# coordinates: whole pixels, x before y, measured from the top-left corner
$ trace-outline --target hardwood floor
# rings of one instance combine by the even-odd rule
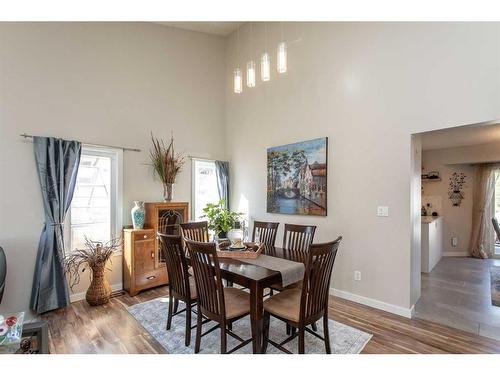
[[[84,301],[74,303],[64,309],[46,314],[42,317],[49,322],[49,343],[51,353],[165,353],[164,349],[135,320],[126,310],[127,306],[162,296],[167,295],[167,288],[163,287],[143,292],[133,298],[125,294],[112,298],[109,304],[97,307],[91,307]],[[474,334],[419,319],[408,319],[339,298],[333,297],[330,302],[330,318],[373,334],[373,337],[361,353],[500,353],[500,342]]]

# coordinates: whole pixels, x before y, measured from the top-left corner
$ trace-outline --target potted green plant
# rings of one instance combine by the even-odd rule
[[[204,215],[203,217],[207,218],[208,224],[209,229],[213,230],[218,238],[226,238],[228,231],[234,227],[236,223],[239,223],[242,213],[231,211],[225,208],[225,202],[223,198],[217,203],[210,203],[203,209]]]

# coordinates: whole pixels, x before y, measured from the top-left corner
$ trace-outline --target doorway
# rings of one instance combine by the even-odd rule
[[[412,221],[413,226],[412,255],[412,292],[419,287],[414,307],[414,317],[432,321],[488,337],[500,339],[500,308],[492,305],[490,267],[500,267],[500,240],[492,235],[490,244],[492,249],[487,260],[471,257],[474,208],[477,191],[476,166],[500,162],[500,121],[490,122],[417,134],[413,136],[414,158],[418,159],[413,162],[412,197]],[[496,177],[490,212],[487,218],[490,224],[493,217],[500,221],[500,170],[494,172]],[[416,177],[416,166],[420,167],[420,176]],[[488,230],[493,230],[493,225],[489,224]]]

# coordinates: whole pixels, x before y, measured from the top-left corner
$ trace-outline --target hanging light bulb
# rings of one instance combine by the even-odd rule
[[[234,76],[233,80],[234,86],[234,93],[236,93],[238,94],[242,92],[242,73],[240,69],[238,68],[237,67],[234,71]]]
[[[247,62],[247,86],[251,88],[251,87],[255,87],[256,80],[255,67],[255,63],[252,59],[251,61]]]
[[[261,57],[261,80],[265,82],[270,80],[270,60],[269,55],[266,51]]]
[[[277,69],[278,73],[283,74],[281,73],[286,73],[287,69],[287,48],[285,43],[281,42],[278,46],[277,57]]]

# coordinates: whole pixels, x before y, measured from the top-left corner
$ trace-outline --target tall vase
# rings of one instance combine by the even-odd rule
[[[173,183],[165,183],[164,186],[164,201],[167,202],[171,202],[173,197]]]
[[[86,293],[86,299],[88,303],[92,306],[96,306],[108,303],[111,295],[111,288],[105,276],[105,262],[102,262],[95,265],[92,269],[92,280],[90,285]]]
[[[145,211],[144,202],[142,201],[134,201],[134,206],[131,211],[132,221],[134,230],[135,229],[143,229],[145,220]]]

